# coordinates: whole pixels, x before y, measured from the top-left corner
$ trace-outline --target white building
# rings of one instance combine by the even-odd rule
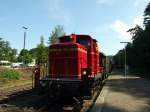
[[[5,60],[1,60],[0,62],[0,66],[3,67],[10,68],[11,66],[11,62]]]

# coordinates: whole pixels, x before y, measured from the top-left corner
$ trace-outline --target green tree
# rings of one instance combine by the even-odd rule
[[[36,63],[41,66],[42,66],[42,65],[47,63],[48,55],[48,47],[45,46],[44,42],[44,38],[42,35],[40,39],[40,44],[37,45],[36,52]]]
[[[12,62],[16,61],[16,57],[17,51],[16,49],[12,49],[10,46],[9,42],[8,41],[4,41],[1,37],[0,39],[0,60],[7,60]]]
[[[131,34],[132,38],[133,41],[137,39],[139,36],[144,30],[138,25],[135,26],[135,27],[128,30],[127,32],[129,32]]]
[[[19,57],[18,55],[18,60],[19,62],[23,62],[24,64],[28,64],[32,62],[32,58],[31,55],[30,55],[28,50],[26,49],[22,49],[20,52]]]
[[[123,48],[123,50],[119,50],[117,54],[113,57],[114,63],[116,66],[116,67],[121,68],[125,67],[124,66],[124,52],[125,54],[124,50]]]
[[[16,57],[17,53],[17,50],[16,49],[12,49],[10,53],[10,59],[8,59],[12,62],[17,62],[17,55]]]
[[[1,37],[0,39],[0,60],[8,60],[8,55],[9,57],[8,53],[10,52],[10,48],[11,49],[8,41],[4,41]]]
[[[143,23],[145,27],[145,29],[143,29],[139,26],[138,25],[135,27],[128,30],[128,31],[131,35],[132,37],[132,41],[133,39],[132,43],[131,43],[126,46],[127,54],[127,64],[129,64],[131,69],[134,70],[138,71],[136,72],[141,72],[143,77],[143,73],[147,75],[144,76],[149,76],[148,74],[149,70],[150,58],[150,36],[149,38],[150,32],[150,2],[145,9],[144,14],[144,21]]]
[[[50,35],[49,40],[50,45],[53,44],[60,42],[59,41],[59,37],[66,35],[65,34],[63,26],[59,25],[57,25],[51,33],[51,37]]]
[[[145,28],[143,29],[139,26],[138,25],[135,27],[128,30],[128,31],[131,35],[132,37],[132,41],[133,39],[132,43],[131,43],[126,46],[127,56],[127,64],[131,67],[129,68],[133,71],[135,71],[142,74],[140,75],[143,76],[150,77],[149,73],[150,57],[150,2],[146,7],[144,11],[144,20],[143,25],[144,23]],[[116,57],[119,55],[117,54],[115,57]]]
[[[144,22],[145,28],[150,30],[150,4],[149,2],[145,9],[144,14]]]
[[[29,50],[29,54],[31,55],[33,59],[36,59],[36,56],[37,48],[33,48]]]

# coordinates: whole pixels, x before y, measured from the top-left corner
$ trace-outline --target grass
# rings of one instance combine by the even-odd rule
[[[34,69],[16,69],[4,68],[0,67],[0,89],[5,89],[6,87],[6,89],[10,87],[13,87],[21,85],[31,84],[32,82],[32,70]]]
[[[6,81],[9,80],[19,80],[22,74],[18,71],[10,69],[4,69],[6,68],[0,70],[0,79],[5,81],[6,79]]]

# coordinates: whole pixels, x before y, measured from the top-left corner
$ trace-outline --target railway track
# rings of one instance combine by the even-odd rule
[[[28,84],[17,86],[13,87],[15,86],[4,89],[0,89],[0,103],[8,99],[12,99],[10,98],[17,96],[31,92],[32,87],[31,83],[28,83]]]
[[[97,91],[95,91],[95,92],[92,99],[90,100],[84,100],[82,101],[77,98],[73,97],[73,98],[69,100],[71,101],[63,101],[66,99],[61,99],[54,101],[48,102],[48,104],[44,105],[40,108],[39,108],[37,112],[89,112],[90,110],[94,104],[101,91],[101,88],[102,90],[104,83],[102,86],[97,89]]]
[[[51,100],[47,98],[47,95],[41,96],[36,95],[34,91],[30,88],[32,87],[25,87],[21,90],[25,90],[23,91],[16,92],[18,91],[16,87],[16,89],[15,94],[8,96],[2,100],[0,100],[0,112],[88,112],[92,106],[93,106],[95,101],[100,93],[103,86],[102,86],[100,87],[99,87],[93,96],[94,97],[90,100],[83,100],[83,102],[82,102],[76,98],[75,97],[68,101],[65,101],[65,99],[59,99]],[[11,91],[8,92],[8,93],[9,94]]]
[[[43,95],[41,96],[37,95],[33,89],[32,88],[31,84],[26,84],[28,85],[23,85],[6,89],[2,91],[1,89],[0,94],[0,112],[42,112],[47,109],[47,108],[50,104],[48,98],[47,100],[47,95]]]
[[[22,96],[17,96],[14,98],[7,100],[7,102],[2,102],[4,103],[0,104],[0,112],[87,112],[92,106],[94,102],[98,95],[98,91],[94,96],[95,98],[91,100],[84,100],[82,105],[78,99],[74,98],[66,104],[63,100],[55,101],[50,101],[42,96],[34,96],[34,94],[33,93],[29,93],[25,94]]]
[[[36,95],[34,91],[30,90],[27,92],[25,92],[21,94],[15,96],[7,99],[4,99],[4,100],[0,102],[0,112],[37,112],[37,111],[41,112],[42,108],[48,103],[47,96],[45,95],[40,96]]]

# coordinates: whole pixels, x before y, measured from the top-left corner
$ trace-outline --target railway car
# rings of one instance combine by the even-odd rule
[[[100,54],[99,55],[99,50],[98,46],[97,41],[90,36],[88,35],[82,35],[70,34],[72,35],[64,36],[59,38],[60,42],[61,43],[50,45],[49,48],[49,52],[48,59],[49,64],[48,68],[49,74],[45,77],[40,79],[40,78],[36,76],[36,80],[35,83],[37,90],[47,93],[52,97],[56,97],[65,95],[70,96],[77,96],[85,98],[91,98],[96,87],[100,85],[102,81],[106,78],[105,75],[105,68],[102,63],[106,63],[104,62],[103,61],[104,57]],[[34,75],[38,75],[38,69],[37,68]]]
[[[102,75],[102,80],[105,80],[112,71],[113,66],[111,57],[110,56],[106,56],[104,53],[100,52],[99,55],[100,55],[99,59],[100,61],[99,65],[104,68],[102,69],[104,70],[103,73],[104,74],[106,75]]]

